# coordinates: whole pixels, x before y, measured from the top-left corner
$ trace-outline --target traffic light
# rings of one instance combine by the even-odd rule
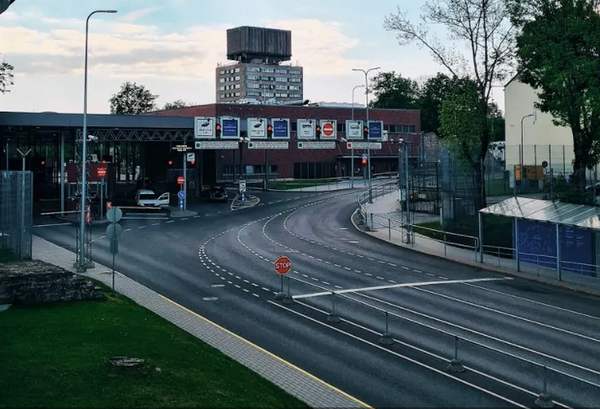
[[[316,128],[316,137],[319,138],[320,138],[321,134],[321,129],[320,125],[317,125]]]
[[[216,137],[219,138],[221,137],[221,124],[218,122],[216,125],[215,130],[216,130],[215,134],[216,132]]]
[[[267,137],[270,138],[272,137],[273,132],[273,128],[271,124],[270,123],[267,127]]]
[[[365,139],[367,139],[369,134],[369,130],[368,126],[364,126],[363,131],[363,135]]]

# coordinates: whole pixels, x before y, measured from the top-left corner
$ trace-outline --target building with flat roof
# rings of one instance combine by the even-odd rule
[[[291,31],[265,28],[243,26],[227,30],[227,58],[236,62],[218,65],[215,72],[216,82],[216,103],[278,104],[286,104],[301,103],[303,99],[303,67],[280,64],[290,60],[292,54]]]

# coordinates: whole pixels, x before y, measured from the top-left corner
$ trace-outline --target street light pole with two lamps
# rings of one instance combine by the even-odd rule
[[[87,188],[86,184],[87,180],[87,101],[88,75],[88,50],[89,24],[91,17],[96,14],[103,13],[108,13],[112,14],[118,12],[115,10],[95,10],[89,14],[86,20],[85,35],[85,49],[84,72],[84,95],[83,118],[82,147],[82,153],[81,162],[82,166],[81,173],[81,191],[80,214],[80,224],[79,263],[77,267],[78,271],[83,272],[87,269],[85,258],[85,221]]]
[[[364,85],[357,85],[353,87],[352,94],[352,101],[351,116],[351,120],[354,121],[355,119],[354,115],[355,101],[355,91],[360,88],[364,88],[366,86]],[[353,190],[354,186],[354,148],[352,148],[351,151],[351,187]],[[349,139],[348,138],[346,134],[346,139]]]
[[[365,125],[368,129],[369,125],[369,99],[368,74],[373,71],[379,70],[382,67],[375,67],[368,69],[361,69],[355,68],[351,71],[361,72],[364,74],[365,82],[365,87],[366,107],[365,105],[366,113],[366,123]],[[367,139],[367,161],[368,170],[367,168],[368,180],[369,203],[373,203],[372,191],[371,168],[371,159],[370,146]]]

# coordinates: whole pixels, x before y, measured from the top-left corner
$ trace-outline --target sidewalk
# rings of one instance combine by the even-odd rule
[[[311,407],[322,408],[348,408],[367,407],[369,406],[275,355],[252,343],[158,293],[142,285],[122,274],[116,273],[115,290],[120,293],[222,352],[307,404]],[[76,256],[71,252],[39,237],[33,235],[33,258],[54,264],[74,272],[73,263]],[[108,267],[96,263],[96,267],[84,274],[111,287],[111,273]]]
[[[468,246],[452,245],[415,232],[412,233],[412,239],[410,243],[406,243],[407,231],[402,225],[397,191],[374,199],[374,203],[365,205],[368,216],[363,226],[358,225],[358,208],[352,217],[352,223],[357,230],[383,241],[405,248],[426,254],[443,258],[473,267],[483,269],[494,272],[523,278],[593,295],[600,295],[600,280],[578,274],[562,271],[560,280],[556,269],[539,266],[538,264],[521,262],[520,271],[517,271],[515,259],[484,253],[483,262],[480,262],[479,254],[475,246]],[[440,220],[436,216],[416,214],[414,224]]]

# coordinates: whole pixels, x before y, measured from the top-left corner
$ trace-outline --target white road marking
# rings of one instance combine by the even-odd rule
[[[34,228],[52,227],[56,226],[60,226],[71,225],[71,223],[66,222],[64,223],[57,223],[49,224],[37,225],[31,226]]]

